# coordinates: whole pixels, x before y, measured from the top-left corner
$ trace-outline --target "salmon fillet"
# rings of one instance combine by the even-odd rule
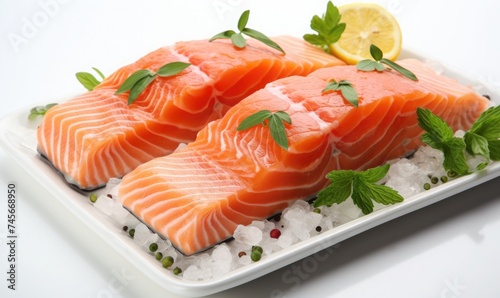
[[[411,154],[422,144],[420,140],[422,130],[418,125],[416,111],[418,107],[428,108],[448,122],[453,129],[469,129],[473,122],[489,106],[489,101],[453,80],[439,75],[418,60],[400,60],[401,65],[415,73],[420,81],[414,82],[393,71],[377,72],[360,72],[353,66],[330,67],[318,70],[305,77],[293,76],[275,81],[235,105],[223,118],[212,122],[200,132],[194,142],[168,156],[157,158],[140,166],[124,177],[119,187],[119,196],[124,206],[157,233],[167,238],[183,253],[189,255],[206,249],[230,237],[239,224],[246,224],[277,214],[296,200],[310,198],[329,183],[326,174],[334,169],[347,169],[362,170],[380,165],[391,159]],[[260,125],[238,132],[236,127],[248,116],[262,109],[287,112],[293,121],[291,125],[286,124],[286,131],[289,141],[288,151],[277,145],[270,135],[269,128]],[[321,93],[331,79],[350,81],[359,94],[359,108],[355,107],[345,101],[338,91]]]
[[[338,59],[299,39],[287,36],[272,38],[285,50],[285,55],[257,41],[249,40],[245,49],[238,49],[225,39],[212,42],[205,40],[179,42],[172,46],[161,48],[122,68],[111,75],[92,91],[55,106],[45,116],[38,130],[38,149],[65,177],[68,182],[82,189],[92,189],[105,185],[110,178],[121,177],[139,165],[155,157],[167,155],[177,148],[179,144],[193,141],[199,131],[211,121],[220,118],[231,107],[247,96],[274,80],[292,75],[306,75],[318,68],[345,64]],[[188,62],[192,65],[178,75],[166,78],[157,77],[131,105],[127,105],[128,93],[115,95],[116,90],[134,72],[141,69],[156,70],[165,64],[174,61]]]

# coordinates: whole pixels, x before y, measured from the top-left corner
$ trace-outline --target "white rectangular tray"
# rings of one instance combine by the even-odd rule
[[[494,163],[482,171],[454,180],[408,199],[401,203],[387,207],[342,225],[284,249],[253,263],[208,281],[192,282],[179,279],[163,268],[157,260],[138,246],[109,218],[104,215],[90,204],[86,195],[77,192],[69,187],[58,174],[36,154],[36,124],[30,123],[27,119],[30,107],[8,115],[0,120],[0,146],[16,161],[39,183],[53,195],[52,199],[57,200],[88,227],[100,236],[147,276],[157,283],[167,291],[195,297],[211,294],[231,288],[252,280],[278,269],[376,226],[419,209],[500,176],[500,163]],[[500,104],[500,95],[492,88],[450,68],[424,58],[413,51],[404,50],[400,58],[411,57],[427,61],[443,71],[445,75],[452,77],[464,84],[472,86],[481,93],[490,95],[495,104]]]

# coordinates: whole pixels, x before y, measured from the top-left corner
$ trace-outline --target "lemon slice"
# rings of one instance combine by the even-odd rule
[[[382,7],[376,4],[362,3],[355,3],[345,5],[338,7],[341,14],[341,22],[346,23],[346,28],[341,37],[338,41],[330,46],[330,51],[336,56],[349,64],[355,64],[361,60],[366,59],[372,59],[370,52],[370,45],[374,44],[381,49],[384,54],[384,58],[395,60],[398,56],[401,50],[402,44],[402,34],[398,23],[394,16]]]

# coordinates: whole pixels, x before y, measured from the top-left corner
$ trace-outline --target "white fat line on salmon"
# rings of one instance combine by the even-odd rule
[[[331,125],[323,120],[313,111],[308,111],[304,106],[302,102],[294,102],[286,95],[282,91],[282,86],[276,86],[275,84],[271,83],[264,88],[273,95],[289,104],[289,109],[295,112],[301,112],[305,113],[315,120],[318,125],[322,131],[329,129]]]
[[[192,64],[189,67],[193,72],[199,75],[203,78],[204,82],[208,84],[209,85],[213,85],[214,81],[204,72],[199,68],[199,66],[193,64],[189,61],[189,57],[186,56],[181,54],[172,47],[170,49],[172,54],[177,57],[179,61],[188,63]]]

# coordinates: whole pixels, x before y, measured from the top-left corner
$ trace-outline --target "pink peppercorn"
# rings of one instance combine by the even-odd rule
[[[278,239],[280,237],[281,233],[282,232],[278,229],[274,229],[270,231],[270,237],[276,239]]]

